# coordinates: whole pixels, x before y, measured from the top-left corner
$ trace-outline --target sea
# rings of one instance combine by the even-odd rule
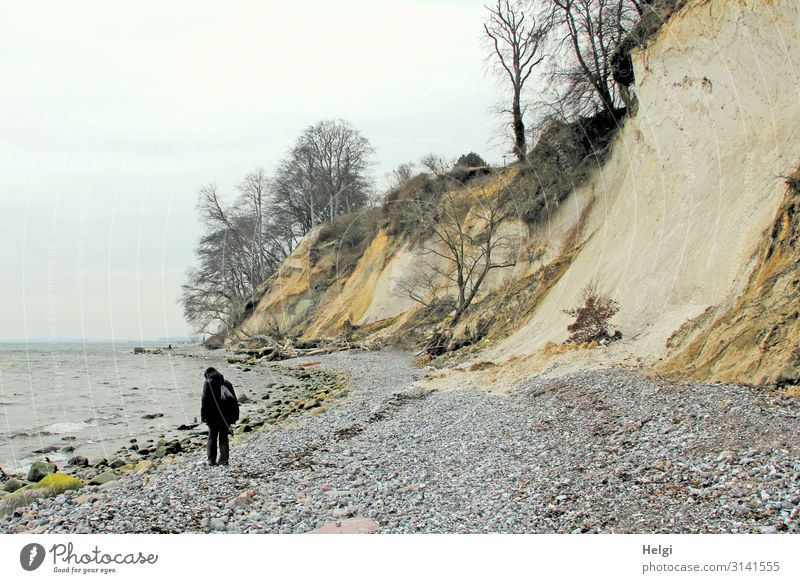
[[[165,348],[162,344],[126,342],[77,343],[0,343],[0,467],[8,473],[25,471],[32,461],[48,458],[60,466],[77,453],[91,459],[101,457],[112,459],[116,450],[135,439],[139,442],[175,434],[178,426],[199,421],[203,374],[207,367],[215,366],[233,383],[239,395],[249,384],[281,380],[272,369],[257,367],[250,373],[228,364],[220,352],[175,347],[160,354],[134,354],[134,348],[140,346],[149,349]]]

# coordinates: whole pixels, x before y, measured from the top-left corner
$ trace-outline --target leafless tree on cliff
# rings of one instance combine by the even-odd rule
[[[433,205],[417,200],[410,202],[419,223],[420,232],[428,234],[428,238],[417,252],[421,259],[418,270],[434,276],[426,280],[429,289],[451,289],[455,295],[455,310],[442,331],[436,334],[426,350],[434,355],[444,351],[453,328],[458,324],[477,296],[487,276],[493,269],[515,266],[515,258],[510,256],[513,240],[501,231],[501,226],[514,215],[514,198],[510,188],[502,188],[496,193],[487,192],[483,187],[479,186],[468,191],[445,188],[438,203]],[[424,298],[423,290],[413,287],[420,284],[418,279],[399,283],[398,288],[406,291],[407,296],[421,303],[426,303],[430,298]],[[432,280],[439,280],[436,287]]]
[[[236,201],[236,217],[246,235],[245,240],[249,247],[248,253],[252,260],[252,269],[251,280],[255,286],[271,274],[292,250],[298,239],[280,213],[273,208],[274,192],[272,182],[263,168],[259,168],[245,176],[237,188],[239,195]]]
[[[612,115],[621,104],[621,88],[614,83],[614,55],[640,18],[645,2],[638,0],[546,0],[540,3],[540,19],[546,21],[551,30],[550,39],[550,48],[553,55],[549,78],[550,94],[546,100],[565,119],[573,119],[578,116],[591,116],[604,112]]]
[[[497,72],[510,83],[512,95],[510,109],[504,108],[503,113],[510,114],[514,141],[513,152],[520,161],[524,160],[527,149],[524,119],[523,90],[536,67],[542,63],[545,57],[543,51],[544,43],[547,33],[546,21],[537,21],[532,12],[526,10],[521,2],[512,2],[508,0],[497,0],[496,6],[485,6],[489,12],[484,28],[485,36],[492,50]]]
[[[255,301],[254,294],[261,282],[274,272],[292,248],[283,229],[268,211],[269,184],[265,171],[259,169],[247,175],[238,188],[238,197],[229,205],[225,205],[215,184],[202,187],[199,194],[198,209],[204,230],[196,249],[197,263],[187,274],[181,297],[185,317],[200,331],[214,333],[221,331],[228,333],[232,330]]]
[[[322,222],[328,219],[333,225],[340,214],[352,212],[363,208],[369,203],[373,184],[369,174],[374,150],[367,140],[347,122],[342,120],[325,120],[307,128],[301,135],[287,157],[280,163],[275,175],[273,187],[274,193],[273,206],[276,211],[294,224],[300,237]]]
[[[247,280],[245,276],[249,271],[249,266],[243,263],[244,257],[240,251],[243,245],[232,214],[223,206],[216,184],[202,187],[199,194],[198,209],[205,230],[196,249],[198,264],[188,271],[181,298],[185,317],[199,331],[215,333],[220,330],[229,331],[233,325],[234,304],[247,293]]]
[[[412,162],[398,164],[397,168],[386,174],[386,178],[388,190],[399,189],[414,177],[416,165]]]
[[[440,300],[440,296],[448,291],[451,286],[446,282],[438,281],[436,270],[424,264],[417,266],[413,273],[407,277],[397,278],[394,282],[394,290],[395,294],[401,297],[405,297],[423,306],[428,307]]]

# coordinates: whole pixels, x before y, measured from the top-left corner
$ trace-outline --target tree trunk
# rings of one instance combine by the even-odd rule
[[[514,93],[512,109],[513,109],[513,129],[515,141],[515,151],[514,153],[519,161],[524,162],[526,155],[526,146],[525,127],[523,122],[520,101],[520,90],[516,89]]]

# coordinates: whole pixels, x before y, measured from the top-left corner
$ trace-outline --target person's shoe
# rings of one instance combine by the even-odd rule
[[[209,466],[215,466],[218,464],[215,462],[210,460],[205,463]]]

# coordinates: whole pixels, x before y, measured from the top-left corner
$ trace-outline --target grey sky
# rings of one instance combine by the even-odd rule
[[[213,2],[7,2],[0,27],[0,208],[6,227],[0,231],[2,338],[150,338],[190,334],[176,301],[199,234],[194,209],[198,187],[212,181],[229,193],[246,172],[263,165],[269,173],[305,127],[327,117],[347,119],[375,145],[378,183],[389,169],[433,150],[453,157],[472,149],[497,162],[502,152],[489,144],[498,122],[489,112],[498,95],[494,78],[486,75],[481,40],[483,2],[431,0],[379,2],[371,1]]]

